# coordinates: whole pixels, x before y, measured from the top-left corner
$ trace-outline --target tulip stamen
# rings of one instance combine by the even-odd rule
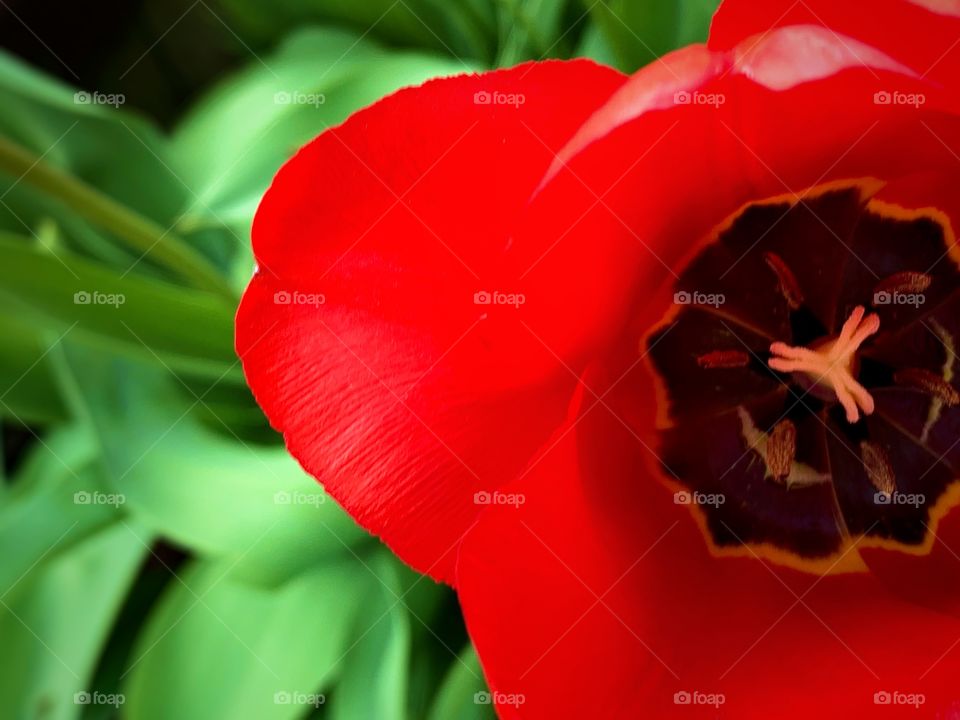
[[[747,367],[750,362],[750,357],[746,352],[735,350],[718,350],[698,356],[697,360],[699,367],[707,369],[721,369],[740,368]]]
[[[767,460],[769,471],[776,481],[787,482],[793,469],[796,458],[797,448],[797,430],[795,424],[789,420],[782,420],[774,427],[770,433],[767,445]]]
[[[868,478],[877,491],[889,497],[895,492],[897,486],[894,471],[887,454],[879,445],[863,440],[860,444],[861,455]]]
[[[925,369],[919,368],[907,368],[895,372],[894,381],[897,385],[914,388],[929,395],[947,407],[953,407],[960,404],[960,393],[943,377]]]
[[[799,283],[787,264],[778,254],[769,251],[764,253],[764,259],[766,263],[776,275],[779,283],[779,289],[791,310],[798,310],[804,303],[804,297]]]
[[[832,391],[846,412],[847,421],[852,424],[860,420],[860,410],[866,415],[872,414],[875,408],[873,397],[853,376],[856,354],[862,344],[880,329],[880,317],[874,313],[866,317],[864,306],[857,306],[844,324],[838,337],[816,349],[790,346],[782,342],[775,342],[769,348],[773,356],[768,363],[771,369],[781,372],[802,372],[814,377],[816,385],[828,388]]]

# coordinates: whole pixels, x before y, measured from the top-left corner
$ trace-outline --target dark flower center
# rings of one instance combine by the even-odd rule
[[[710,542],[720,552],[755,554],[817,573],[845,569],[860,562],[852,546],[885,546],[919,554],[929,550],[937,520],[960,499],[960,402],[957,340],[960,336],[960,271],[949,224],[937,210],[909,211],[873,198],[881,184],[866,180],[818,187],[801,195],[749,205],[720,227],[678,277],[673,309],[645,339],[646,356],[667,400],[659,453],[666,479],[675,485],[677,501],[693,506]]]

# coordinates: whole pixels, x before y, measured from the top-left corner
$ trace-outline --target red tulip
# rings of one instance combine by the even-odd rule
[[[438,80],[392,95],[319,136],[281,169],[255,217],[253,240],[258,267],[237,315],[237,349],[256,397],[292,452],[345,508],[415,568],[455,587],[502,718],[685,717],[693,713],[734,717],[960,717],[960,535],[957,470],[960,465],[960,253],[953,235],[960,209],[960,2],[929,0],[728,0],[716,16],[708,45],[681,49],[628,78],[586,61],[531,63],[508,70]]]

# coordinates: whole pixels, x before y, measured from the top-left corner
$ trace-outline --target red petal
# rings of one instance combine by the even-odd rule
[[[866,717],[877,711],[873,696],[878,692],[925,693],[923,716],[931,716],[960,699],[954,677],[960,669],[960,653],[945,653],[960,634],[960,622],[896,599],[868,574],[816,577],[765,565],[757,560],[711,557],[686,506],[673,504],[671,493],[649,475],[651,438],[634,436],[590,395],[585,396],[583,417],[523,478],[503,491],[520,495],[524,504],[492,508],[483,514],[462,545],[457,583],[468,626],[504,718],[551,718],[688,717],[692,708],[674,703],[676,692],[724,694],[723,716],[745,718]]]
[[[510,271],[511,227],[558,150],[590,112],[624,81],[620,74],[586,61],[524,65],[507,71],[438,80],[388,97],[318,137],[281,169],[255,217],[253,240],[259,268],[244,297],[237,318],[237,350],[254,393],[274,427],[282,431],[293,455],[367,528],[380,535],[406,561],[440,579],[451,580],[455,545],[478,511],[473,495],[513,477],[563,417],[574,382],[566,366],[598,335],[589,316],[578,323],[535,310],[578,287],[549,287],[523,307],[476,304],[475,292],[525,293],[524,282]],[[559,360],[543,343],[570,348]]]
[[[796,193],[817,184],[854,177],[890,178],[922,169],[951,168],[957,160],[944,145],[959,146],[960,128],[949,93],[939,93],[925,82],[892,70],[889,59],[871,52],[876,67],[865,69],[849,47],[827,37],[822,29],[789,28],[772,32],[747,50],[718,54],[696,47],[678,52],[638,73],[584,125],[551,169],[551,183],[541,191],[524,221],[528,231],[565,238],[549,258],[559,264],[591,238],[620,238],[621,262],[636,262],[640,270],[636,283],[636,315],[651,309],[645,295],[671,277],[692,247],[716,225],[746,203],[771,196]],[[926,93],[923,107],[877,104],[876,92]],[[590,186],[602,204],[585,197],[583,205],[568,201],[575,187]],[[704,99],[717,98],[717,104],[675,101],[675,92]],[[557,196],[567,198],[566,212],[557,214]]]
[[[731,717],[807,717],[817,714],[864,716],[874,711],[874,692],[925,692],[925,712],[945,709],[960,698],[953,682],[960,660],[947,651],[960,633],[958,621],[896,598],[873,576],[861,574],[817,578],[748,559],[713,558],[687,512],[655,480],[654,438],[643,432],[638,439],[623,427],[651,427],[655,403],[646,378],[633,371],[600,404],[586,391],[584,418],[572,431],[559,434],[525,477],[500,491],[524,497],[520,508],[496,507],[485,512],[461,548],[457,585],[468,624],[504,717],[579,717],[682,716],[690,709],[673,705],[675,691],[724,692]],[[956,161],[943,145],[957,143],[958,123],[949,111],[883,106],[872,101],[879,90],[928,91],[929,87],[873,54],[878,66],[865,70],[847,45],[825,41],[822,29],[773,32],[750,51],[715,56],[695,47],[665,59],[667,65],[642,71],[590,121],[552,168],[552,180],[535,201],[525,222],[578,248],[582,237],[620,237],[624,255],[640,263],[640,280],[635,288],[634,321],[643,328],[662,316],[669,295],[660,289],[699,239],[744,203],[842,178],[870,176],[892,178],[922,169],[947,169]],[[604,203],[573,204],[559,217],[551,197],[579,184],[590,185]],[[724,95],[719,107],[671,102],[671,90]],[[803,46],[821,54],[813,58],[796,55]],[[625,420],[610,420],[608,405]],[[605,385],[590,381],[595,393]]]
[[[926,77],[948,85],[957,83],[960,73],[960,2],[953,0],[807,0],[800,2],[789,0],[766,0],[761,3],[750,0],[725,0],[715,16],[710,33],[710,47],[722,50],[729,49],[752,36],[790,25],[813,25],[827,28],[839,35],[855,38],[879,49]]]

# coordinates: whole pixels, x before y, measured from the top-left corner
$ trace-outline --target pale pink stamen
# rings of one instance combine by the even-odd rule
[[[880,320],[878,315],[872,314],[865,318],[864,306],[857,306],[844,324],[838,337],[817,350],[790,346],[781,342],[772,343],[769,350],[774,356],[769,361],[769,367],[780,372],[804,372],[814,377],[816,384],[832,389],[838,400],[845,410],[848,422],[853,423],[859,421],[861,409],[865,415],[873,414],[875,407],[874,400],[868,391],[853,377],[852,372],[856,353],[864,341],[879,330]]]

